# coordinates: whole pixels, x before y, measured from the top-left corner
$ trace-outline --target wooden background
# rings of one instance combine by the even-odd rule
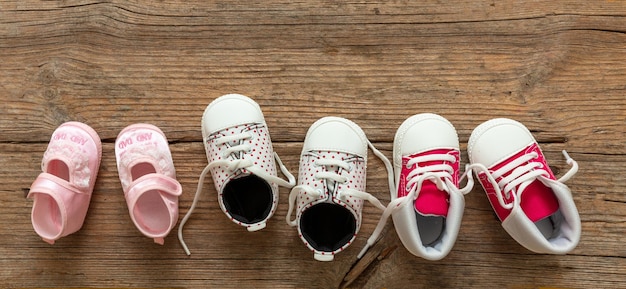
[[[626,288],[626,134],[626,1],[619,0],[518,1],[514,0],[414,1],[271,1],[124,1],[118,0],[0,1],[0,287],[71,287],[312,288],[455,288]],[[467,163],[466,144],[473,127],[494,117],[510,117],[525,123],[538,139],[555,173],[563,174],[568,168],[559,151],[566,149],[580,164],[579,173],[568,182],[581,215],[583,232],[579,246],[567,256],[539,255],[526,250],[508,236],[494,216],[482,189],[478,185],[466,198],[466,210],[457,243],[446,259],[434,263],[411,255],[402,247],[390,221],[380,242],[359,264],[355,258],[381,215],[373,206],[365,206],[363,227],[354,244],[330,263],[317,262],[299,239],[295,229],[285,225],[288,189],[281,188],[281,205],[266,229],[252,234],[230,222],[220,210],[209,178],[196,213],[186,227],[186,239],[193,253],[188,258],[172,233],[161,247],[139,233],[130,220],[116,170],[113,144],[119,131],[130,123],[145,122],[160,126],[169,139],[179,179],[185,191],[180,199],[181,217],[189,208],[200,172],[207,163],[201,140],[200,119],[205,106],[225,93],[242,93],[255,99],[263,109],[277,152],[295,175],[305,130],[318,118],[331,115],[346,117],[360,124],[372,142],[389,157],[395,131],[405,118],[417,113],[431,112],[443,115],[456,126],[462,145],[463,162]],[[103,158],[88,215],[82,230],[50,246],[39,239],[30,223],[31,200],[24,198],[40,170],[41,159],[54,128],[71,119],[91,124],[103,140]],[[383,164],[370,153],[367,190],[388,203]]]

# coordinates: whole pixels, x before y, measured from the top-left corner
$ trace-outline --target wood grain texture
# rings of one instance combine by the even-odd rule
[[[0,3],[0,236],[0,287],[71,287],[282,288],[336,288],[349,284],[349,288],[626,288],[626,177],[626,3],[622,0],[596,1],[418,1],[79,1],[4,1]],[[172,233],[160,247],[138,233],[130,220],[116,170],[113,143],[121,128],[142,121],[158,125],[169,139],[183,193],[180,199],[181,218],[191,204],[200,172],[206,164],[200,133],[200,118],[208,102],[225,93],[242,93],[255,99],[263,109],[277,153],[295,174],[306,129],[318,118],[329,115],[347,117],[360,125],[374,144],[390,158],[394,132],[406,117],[423,112],[439,113],[455,124],[463,150],[474,126],[494,117],[510,117],[525,123],[536,137],[556,174],[563,174],[568,168],[559,151],[566,149],[580,163],[580,171],[569,183],[582,220],[583,233],[579,246],[568,256],[535,255],[518,244],[501,228],[480,186],[466,196],[466,210],[457,243],[448,257],[438,262],[425,261],[406,252],[389,221],[379,242],[369,253],[370,264],[357,264],[356,255],[377,223],[380,212],[371,206],[365,206],[361,231],[353,245],[330,263],[318,263],[298,238],[296,230],[284,224],[289,190],[282,189],[280,206],[266,229],[252,234],[231,223],[220,210],[209,178],[196,212],[184,230],[192,255],[186,257]],[[39,171],[41,158],[54,128],[69,119],[91,124],[103,140],[103,157],[90,209],[83,229],[51,246],[41,241],[30,226],[31,201],[24,197]],[[389,201],[384,167],[372,154],[368,169],[368,190],[385,202]],[[462,151],[463,163],[468,163],[466,151]]]

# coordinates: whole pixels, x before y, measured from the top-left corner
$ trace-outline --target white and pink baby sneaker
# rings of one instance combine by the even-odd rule
[[[153,239],[155,243],[163,244],[165,238],[176,224],[178,219],[178,198],[182,193],[181,185],[176,179],[176,174],[167,139],[161,130],[155,126],[148,124],[133,124],[123,129],[119,134],[115,143],[115,151],[119,176],[125,196],[130,216],[137,229],[146,236]]]
[[[367,154],[368,144],[375,153],[385,161],[389,172],[391,171],[389,161],[369,143],[364,133],[358,125],[346,119],[335,117],[325,117],[315,122],[310,128],[307,133],[300,159],[298,185],[291,190],[289,202],[289,207],[286,219],[288,224],[297,227],[299,236],[305,244],[314,254],[315,259],[321,261],[333,261],[334,255],[346,249],[354,240],[360,228],[363,201],[368,200],[382,210],[386,209],[376,198],[365,192],[366,184]],[[291,220],[291,215],[295,208],[295,220]]]
[[[402,123],[395,136],[393,150],[393,162],[395,174],[394,186],[391,191],[391,201],[374,233],[368,241],[368,246],[374,243],[390,213],[392,216],[396,231],[406,249],[414,255],[430,260],[439,260],[447,256],[456,241],[463,215],[465,202],[464,195],[470,192],[474,181],[470,180],[465,188],[459,190],[460,151],[458,137],[454,127],[447,119],[435,114],[425,113],[412,116]],[[367,246],[359,256],[365,252]]]
[[[579,216],[569,188],[563,183],[576,173],[578,165],[564,150],[563,153],[572,168],[562,177],[557,180],[550,169],[542,152],[529,130],[522,124],[513,120],[500,118],[488,121],[478,126],[471,134],[468,145],[468,151],[471,167],[476,173],[498,218],[502,221],[502,226],[517,242],[531,251],[539,253],[564,254],[574,249],[579,241],[581,233],[581,225]]]
[[[28,197],[34,199],[31,217],[32,223],[35,231],[43,240],[51,244],[60,238],[78,231],[83,225],[94,188],[101,158],[101,142],[97,133],[88,125],[78,122],[65,122],[54,131],[42,161],[42,172],[32,184]]]
[[[182,237],[182,229],[194,209],[201,191],[205,176],[210,170],[218,196],[219,205],[228,218],[235,223],[244,227],[251,232],[265,228],[267,221],[274,213],[277,207],[279,195],[279,186],[291,188],[295,185],[295,179],[282,163],[278,155],[274,152],[268,128],[259,105],[253,100],[245,96],[237,94],[229,94],[217,98],[206,107],[202,119],[202,134],[207,157],[209,163],[201,174],[193,204],[181,222],[178,233],[181,244],[188,255],[190,253]],[[277,176],[276,164],[277,162],[282,172],[289,180],[287,182]]]

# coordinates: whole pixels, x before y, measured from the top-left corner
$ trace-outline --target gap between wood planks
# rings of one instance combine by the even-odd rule
[[[343,279],[338,288],[342,289],[346,288],[362,276],[367,276],[369,272],[373,272],[379,264],[396,250],[398,246],[396,245],[387,246],[382,244],[381,242],[377,242],[361,259],[357,259],[350,269],[346,274]]]

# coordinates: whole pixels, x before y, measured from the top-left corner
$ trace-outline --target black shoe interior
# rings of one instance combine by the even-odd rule
[[[271,187],[266,181],[254,175],[249,175],[234,179],[227,183],[223,192],[223,201],[226,209],[233,218],[243,223],[250,224],[259,222],[267,218],[271,210],[273,200]]]
[[[327,252],[334,251],[340,248],[349,242],[356,232],[356,220],[353,215],[348,209],[336,204],[326,203],[321,203],[310,208],[303,212],[300,221],[301,231],[304,238],[308,241],[311,246],[317,250]]]
[[[432,246],[440,240],[443,234],[445,226],[445,217],[441,216],[425,216],[415,211],[418,229],[421,241],[424,246]]]

